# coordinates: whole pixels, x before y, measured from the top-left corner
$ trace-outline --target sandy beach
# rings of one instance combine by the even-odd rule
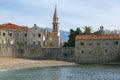
[[[0,70],[14,69],[24,68],[31,67],[42,67],[55,66],[71,65],[75,65],[75,63],[66,62],[62,61],[46,60],[34,60],[26,59],[12,58],[0,58]]]

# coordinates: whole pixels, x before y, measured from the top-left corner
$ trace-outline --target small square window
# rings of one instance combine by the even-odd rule
[[[109,45],[109,43],[105,43],[105,45]]]
[[[91,54],[91,51],[89,51],[89,54]]]
[[[3,36],[5,36],[5,33],[3,33]]]
[[[19,36],[19,33],[17,33],[17,36]]]
[[[100,43],[97,43],[97,45],[100,45]]]
[[[41,34],[38,34],[38,37],[41,37]]]
[[[81,50],[82,55],[84,52],[84,50]]]
[[[115,44],[118,45],[118,41],[115,41]]]
[[[27,37],[27,33],[25,33],[25,37]]]
[[[92,44],[93,43],[89,43],[90,47]]]
[[[9,36],[12,37],[12,33],[9,33]]]
[[[82,42],[79,44],[82,46],[84,46],[84,43]]]
[[[108,53],[108,51],[109,50],[105,49],[105,53]]]

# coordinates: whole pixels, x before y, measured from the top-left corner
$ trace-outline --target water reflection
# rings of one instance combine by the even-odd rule
[[[95,65],[80,65],[78,66],[71,66],[55,67],[39,68],[33,68],[23,69],[15,70],[1,71],[0,74],[0,80],[120,80],[120,67],[118,66],[111,66]]]

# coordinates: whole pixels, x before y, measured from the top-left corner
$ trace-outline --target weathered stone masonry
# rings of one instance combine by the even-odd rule
[[[77,63],[105,63],[118,62],[120,59],[120,35],[83,35],[81,36],[82,35],[76,37],[75,48],[75,54]]]
[[[33,46],[29,45],[0,45],[0,57],[10,57],[25,58],[31,58],[38,59],[53,60],[58,60],[71,61],[75,61],[75,60],[74,52],[75,54],[74,49],[73,47],[61,48],[42,48],[39,46],[31,45]]]
[[[12,45],[0,44],[0,57],[8,57],[25,58],[41,59],[44,60],[58,60],[69,61],[73,61],[79,63],[105,63],[118,62],[120,59],[120,40],[101,40],[103,41],[99,40],[76,40],[76,46],[75,48],[71,47],[61,48],[41,48],[41,46],[33,45]]]

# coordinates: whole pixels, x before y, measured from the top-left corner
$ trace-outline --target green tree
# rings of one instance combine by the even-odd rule
[[[76,30],[75,32],[72,28],[70,31],[70,35],[68,36],[69,38],[68,42],[69,46],[70,47],[74,47],[75,46],[75,42]]]
[[[76,35],[82,35],[83,34],[80,28],[78,27],[76,30]]]
[[[64,47],[68,47],[69,46],[68,42],[65,42],[63,46]]]
[[[82,32],[79,27],[78,29],[77,27],[76,31],[72,29],[70,29],[70,35],[68,36],[69,38],[68,42],[64,43],[64,46],[62,47],[75,47],[75,39],[76,35],[81,35],[82,33]]]
[[[85,35],[89,35],[92,34],[92,30],[91,26],[86,26],[83,28],[84,30],[83,34]]]
[[[105,32],[103,26],[100,26],[100,30],[99,28],[96,32],[93,33],[96,35],[100,35],[105,34]]]
[[[93,33],[92,34],[92,30],[91,26],[86,26],[82,29],[84,29],[84,31],[83,33],[79,27],[77,28],[75,29],[77,30],[70,29],[70,35],[68,36],[69,38],[70,39],[66,42],[65,42],[63,47],[75,47],[75,37],[78,35],[89,35],[96,34],[94,35],[104,34],[105,32],[102,25],[101,27],[100,25],[100,29],[99,29]]]

